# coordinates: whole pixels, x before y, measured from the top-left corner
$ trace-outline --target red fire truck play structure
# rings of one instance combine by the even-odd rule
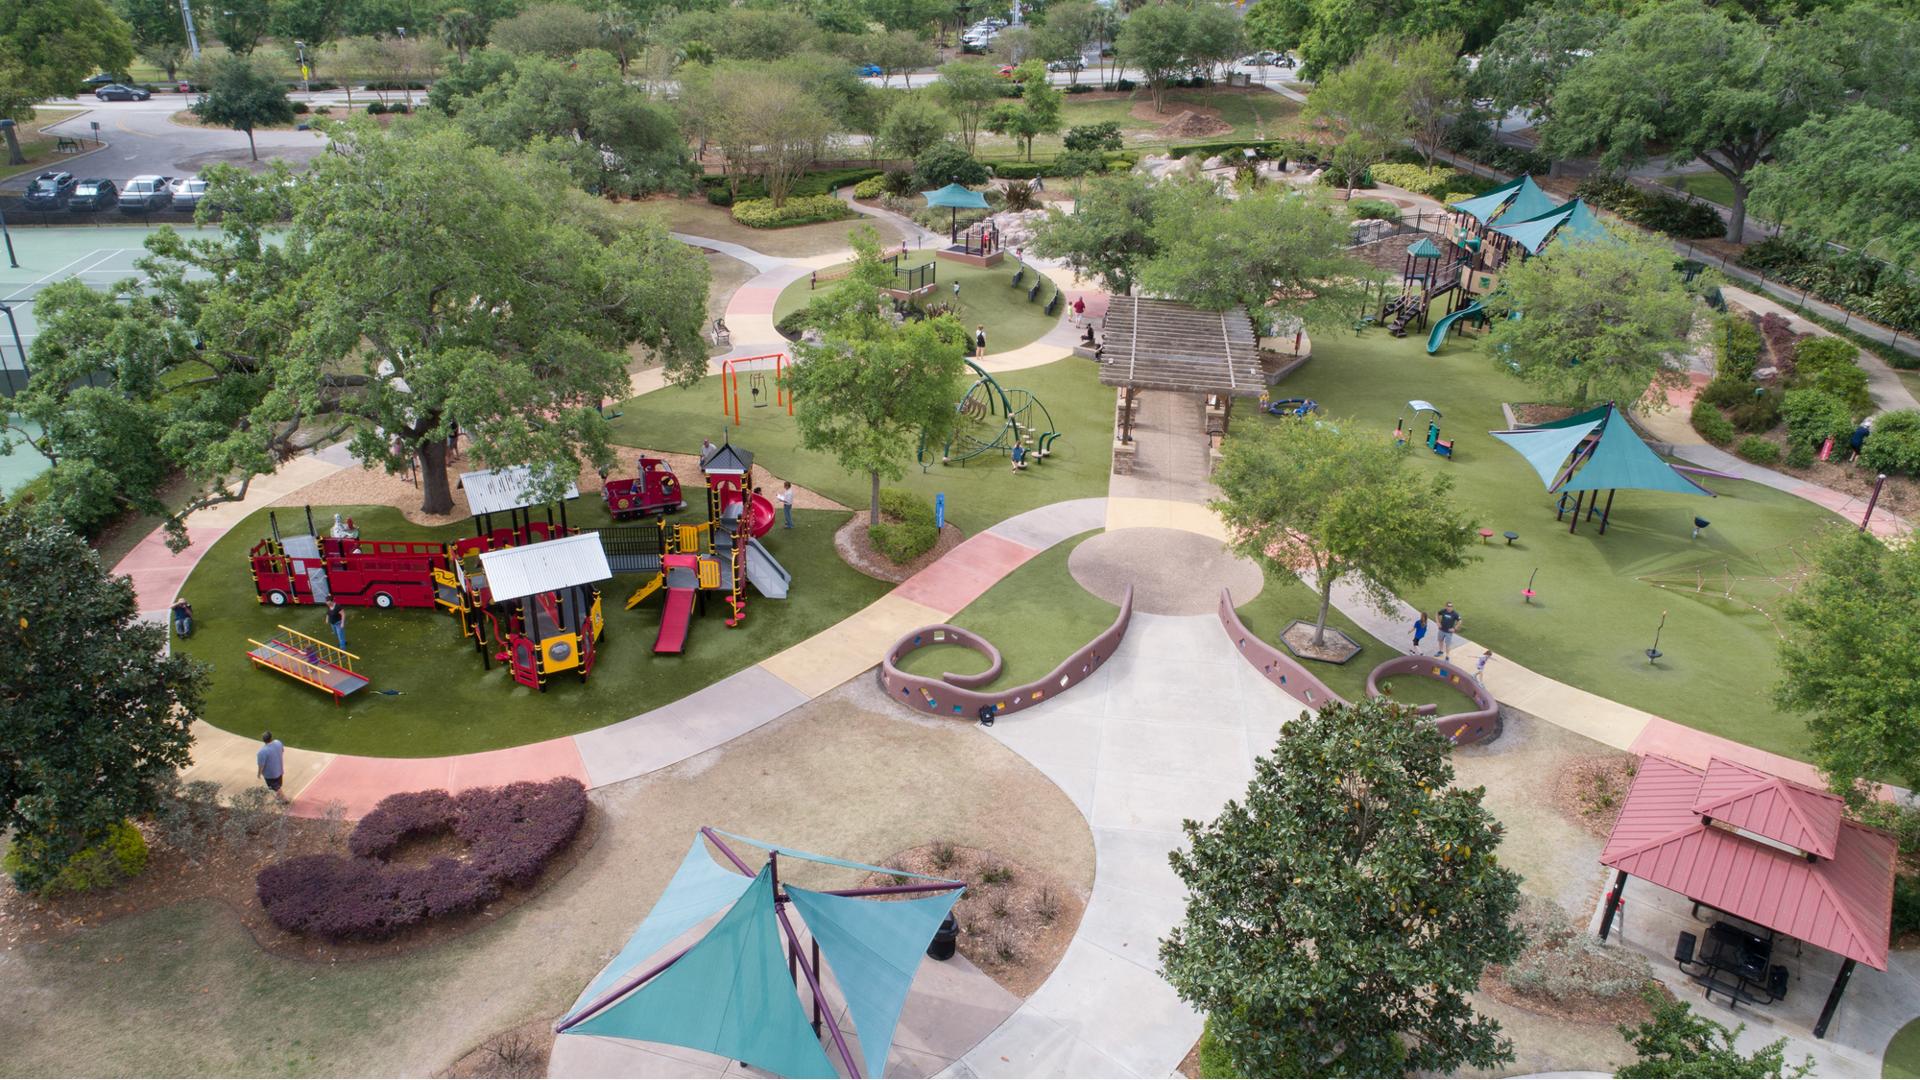
[[[604,479],[602,495],[611,517],[617,521],[649,516],[663,516],[682,510],[686,504],[681,486],[676,476],[662,459],[643,456],[638,459],[639,477],[631,479]]]

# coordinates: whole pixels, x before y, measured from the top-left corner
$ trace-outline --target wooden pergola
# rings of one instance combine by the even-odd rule
[[[1237,307],[1222,311],[1208,311],[1178,302],[1127,296],[1111,299],[1103,323],[1100,382],[1124,389],[1121,442],[1131,443],[1133,403],[1139,390],[1155,390],[1218,396],[1222,405],[1222,433],[1229,422],[1233,397],[1259,397],[1267,388],[1259,358],[1257,335],[1246,309]]]

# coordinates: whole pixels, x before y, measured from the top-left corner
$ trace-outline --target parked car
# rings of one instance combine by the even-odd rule
[[[82,85],[88,87],[102,87],[107,85],[131,81],[131,77],[125,74],[112,74],[101,72],[88,77],[83,81]]]
[[[1084,60],[1077,58],[1061,59],[1048,62],[1045,68],[1051,72],[1072,72],[1084,70],[1085,66]]]
[[[25,206],[32,210],[55,210],[66,206],[74,190],[76,179],[71,172],[45,172],[35,177],[28,187],[24,199]]]
[[[1259,52],[1242,57],[1238,62],[1240,66],[1247,67],[1274,66],[1281,64],[1285,54],[1270,50],[1264,50]]]
[[[997,73],[1000,78],[1007,79],[1013,79],[1016,73],[1016,66],[1009,64],[1003,64],[998,68]]]
[[[860,77],[884,77],[884,71],[879,65],[871,64],[861,65],[857,70]]]
[[[114,206],[118,200],[117,188],[113,181],[101,178],[89,178],[78,181],[66,205],[70,212],[100,211]]]
[[[205,180],[197,176],[178,178],[172,183],[173,205],[176,209],[193,211],[205,197],[207,185]]]
[[[96,98],[101,101],[146,101],[152,97],[149,91],[119,83],[112,83],[98,88],[95,92]]]
[[[962,39],[962,53],[977,54],[985,54],[991,46],[990,41],[972,38]]]
[[[120,193],[120,209],[126,213],[137,213],[161,210],[171,205],[173,198],[170,178],[149,174],[136,177],[128,181]]]

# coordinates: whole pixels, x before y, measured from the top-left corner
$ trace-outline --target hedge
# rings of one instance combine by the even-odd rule
[[[1865,442],[1859,460],[1876,472],[1897,473],[1920,476],[1920,410],[1899,410],[1883,414],[1874,419],[1872,431]]]
[[[50,878],[40,881],[23,856],[25,846],[34,843],[31,838],[16,836],[0,865],[22,890],[43,895],[84,892],[111,887],[140,874],[146,868],[149,852],[144,836],[130,822],[122,821],[109,828],[100,840],[80,851]]]
[[[1790,444],[1794,446],[1818,447],[1828,438],[1844,439],[1852,429],[1855,415],[1843,399],[1817,389],[1807,388],[1790,390],[1784,395],[1781,410],[1787,425]]]
[[[497,788],[476,788],[453,795],[441,790],[396,794],[385,799],[357,825],[347,844],[354,857],[324,854],[301,856],[268,866],[256,877],[257,896],[271,919],[285,931],[335,940],[381,940],[430,920],[474,911],[497,898],[506,886],[528,886],[576,837],[585,820],[588,803],[584,786],[576,779],[561,777],[541,783],[521,782]],[[388,860],[407,841],[448,832],[468,845],[466,859],[437,858],[424,866],[394,867]]]
[[[1233,142],[1206,142],[1169,145],[1165,152],[1171,157],[1177,159],[1198,153],[1203,157],[1224,156],[1248,149],[1256,150],[1256,157],[1264,159],[1277,159],[1319,161],[1330,151],[1326,147],[1296,139],[1275,139]]]
[[[1800,340],[1793,350],[1796,384],[1831,395],[1843,404],[1853,417],[1866,415],[1873,407],[1869,376],[1857,363],[1858,349],[1848,342],[1832,337],[1814,336]]]
[[[1900,350],[1888,342],[1876,340],[1858,332],[1845,323],[1827,317],[1796,304],[1788,303],[1787,306],[1801,316],[1825,328],[1835,335],[1851,342],[1860,348],[1874,354],[1893,367],[1905,370],[1920,368],[1920,357]]]
[[[1726,231],[1726,224],[1712,205],[1672,195],[1650,192],[1621,180],[1604,177],[1590,177],[1575,189],[1576,197],[1614,212],[1626,220],[1641,227],[1683,239],[1704,239],[1722,237]]]
[[[793,183],[789,192],[790,196],[809,196],[829,194],[841,187],[853,185],[883,173],[877,166],[807,172]],[[699,182],[709,202],[722,206],[729,206],[737,199],[761,199],[769,196],[759,177],[739,177],[738,194],[734,194],[733,176],[721,174],[703,176]]]
[[[1718,370],[1740,379],[1748,379],[1753,375],[1762,351],[1762,339],[1760,331],[1744,315],[1728,314],[1721,317],[1721,332],[1717,346],[1719,357]]]
[[[880,505],[883,517],[882,524],[868,527],[869,538],[876,550],[895,564],[907,563],[932,549],[939,537],[932,505],[924,498],[900,489],[887,488],[880,492]]]
[[[776,228],[839,220],[854,216],[854,212],[841,200],[831,195],[813,195],[798,197],[789,197],[784,206],[776,208],[770,199],[748,199],[735,202],[731,209],[733,219],[740,224],[755,228]]]
[[[882,174],[865,179],[854,185],[852,192],[854,198],[866,199],[877,198],[886,192],[888,179],[886,175]]]
[[[1438,199],[1461,190],[1477,190],[1481,182],[1476,178],[1442,166],[1429,167],[1421,165],[1388,163],[1375,165],[1370,169],[1373,180]]]
[[[1910,280],[1898,270],[1876,260],[1793,239],[1774,237],[1749,245],[1738,259],[1739,264],[1763,275],[1901,331],[1920,334],[1920,283]],[[1908,368],[1920,366],[1920,359],[1890,351],[1889,362]]]
[[[1355,220],[1374,219],[1390,222],[1399,222],[1401,218],[1401,210],[1396,204],[1379,199],[1357,199],[1349,202],[1349,210]]]

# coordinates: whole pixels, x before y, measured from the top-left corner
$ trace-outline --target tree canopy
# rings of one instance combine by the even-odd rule
[[[0,5],[0,116],[23,120],[32,117],[32,106],[42,99],[74,93],[84,79],[97,71],[124,72],[134,56],[132,31],[103,0],[39,0]]]
[[[916,159],[930,148],[944,141],[952,127],[951,117],[932,98],[929,91],[923,91],[899,96],[884,117],[876,137],[877,147],[882,153],[910,160]]]
[[[1139,69],[1149,86],[1155,113],[1163,111],[1167,83],[1189,63],[1194,14],[1188,6],[1177,4],[1155,4],[1134,10],[1122,23],[1115,44],[1115,51],[1123,63]]]
[[[1659,1080],[1663,1078],[1756,1078],[1804,1077],[1811,1071],[1812,1057],[1791,1068],[1785,1062],[1785,1037],[1766,1044],[1747,1055],[1734,1046],[1745,1025],[1730,1030],[1716,1021],[1693,1013],[1689,1004],[1653,990],[1648,993],[1653,1016],[1636,1026],[1620,1025],[1619,1030],[1633,1048],[1637,1060],[1618,1069],[1614,1076],[1631,1080]]]
[[[1155,216],[1155,187],[1147,177],[1134,173],[1097,175],[1079,192],[1074,213],[1068,214],[1052,207],[1036,227],[1031,246],[1039,256],[1063,259],[1080,277],[1100,279],[1104,290],[1123,296],[1130,293],[1144,263],[1160,249],[1152,227]]]
[[[1791,632],[1780,644],[1780,677],[1773,692],[1781,707],[1806,714],[1812,753],[1833,789],[1857,805],[1871,798],[1872,785],[1890,780],[1910,788],[1920,787],[1920,547],[1910,543],[1889,546],[1869,534],[1846,531],[1819,551],[1810,576],[1796,591],[1784,609]]]
[[[1356,705],[1328,704],[1284,724],[1274,750],[1256,759],[1248,790],[1211,821],[1183,823],[1190,848],[1168,856],[1189,893],[1184,919],[1160,945],[1161,968],[1182,999],[1208,1014],[1209,1030],[1240,1076],[1390,1076],[1448,1074],[1464,1066],[1490,1070],[1513,1056],[1496,1022],[1477,1013],[1469,1000],[1487,965],[1511,962],[1523,944],[1509,921],[1519,905],[1519,876],[1494,857],[1504,831],[1483,804],[1484,789],[1456,789],[1449,742],[1429,723],[1417,722],[1403,708],[1375,698]]]
[[[1776,158],[1752,171],[1754,205],[1778,222],[1901,265],[1920,265],[1920,122],[1868,105],[1853,105],[1826,117],[1816,117],[1782,136]]]
[[[892,273],[882,256],[878,234],[864,226],[853,234],[855,258],[851,273],[811,307],[808,319],[822,334],[821,343],[795,345],[795,362],[787,372],[803,448],[831,454],[847,472],[866,473],[871,479],[870,524],[878,525],[881,480],[899,480],[921,446],[941,446],[954,423],[966,358],[969,332],[950,314],[895,325],[879,290],[892,284]]]
[[[1383,37],[1375,39],[1354,59],[1322,79],[1308,99],[1303,115],[1307,121],[1323,125],[1340,140],[1335,155],[1347,177],[1346,187],[1357,186],[1359,174],[1385,158],[1414,133],[1415,118],[1409,98],[1407,74],[1399,66],[1394,40]]]
[[[989,113],[985,123],[987,129],[997,134],[1012,136],[1021,142],[1028,160],[1032,161],[1032,143],[1037,136],[1059,132],[1062,125],[1061,118],[1064,94],[1050,84],[1044,66],[1038,61],[1030,61],[1021,65],[1014,76],[1021,82],[1022,91],[1017,103],[1002,104]]]
[[[253,133],[258,126],[289,123],[296,116],[285,83],[247,56],[235,55],[205,61],[201,75],[202,95],[188,108],[204,122],[232,128],[247,134],[251,159],[259,160]]]
[[[1000,99],[1000,80],[994,70],[986,64],[977,61],[959,60],[943,65],[939,70],[940,79],[934,87],[941,101],[954,117],[963,143],[968,153],[973,153],[979,132],[988,114]]]
[[[1314,643],[1322,643],[1334,586],[1352,579],[1373,604],[1389,612],[1399,595],[1442,572],[1465,565],[1475,523],[1461,516],[1450,498],[1452,478],[1411,468],[1408,448],[1383,439],[1346,419],[1240,426],[1225,443],[1214,480],[1222,495],[1210,504],[1225,523],[1233,550],[1283,575],[1310,569],[1320,596]]]
[[[1809,25],[1798,20],[1773,29],[1692,0],[1677,0],[1645,9],[1602,41],[1591,57],[1571,67],[1553,92],[1542,147],[1560,157],[1595,152],[1603,169],[1620,170],[1646,162],[1659,147],[1674,167],[1699,159],[1729,181],[1735,191],[1727,239],[1742,241],[1750,172],[1773,153],[1777,139],[1840,98],[1844,84]]]
[[[166,652],[166,630],[140,619],[131,580],[110,575],[84,541],[52,516],[18,504],[0,507],[0,645],[9,659],[0,675],[0,700],[5,706],[5,722],[0,724],[0,831],[13,832],[18,884],[33,890],[52,878],[66,863],[128,817],[151,810],[176,771],[190,763],[191,727],[200,707],[205,675],[191,660]]]
[[[1510,368],[1540,389],[1546,400],[1576,405],[1612,401],[1624,406],[1646,406],[1649,388],[1684,384],[1680,359],[1689,347],[1687,337],[1696,305],[1674,268],[1674,253],[1659,241],[1609,230],[1609,239],[1555,239],[1541,255],[1505,267],[1497,291],[1484,301],[1495,314],[1522,313],[1518,319],[1495,318],[1489,355],[1502,369]]]
[[[1521,108],[1541,122],[1549,118],[1553,92],[1566,74],[1619,26],[1619,16],[1581,0],[1552,0],[1521,13],[1504,23],[1482,54],[1471,80],[1476,95],[1489,98],[1500,112]]]

